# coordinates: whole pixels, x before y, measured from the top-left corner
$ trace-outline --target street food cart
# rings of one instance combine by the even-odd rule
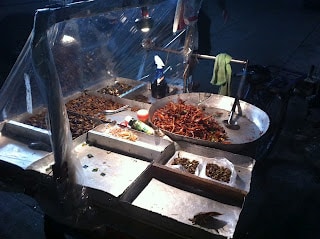
[[[188,92],[186,72],[194,32],[185,28],[172,30],[179,11],[179,1],[164,0],[124,1],[97,0],[73,3],[62,6],[37,10],[33,30],[9,76],[1,89],[0,115],[0,162],[1,180],[21,188],[23,192],[35,198],[45,213],[58,222],[73,227],[88,230],[105,226],[111,227],[137,237],[168,238],[232,238],[246,197],[249,192],[252,173],[255,161],[253,156],[242,154],[244,148],[251,147],[268,129],[269,119],[266,113],[252,105],[237,99],[237,112],[232,111],[236,98],[203,92]],[[152,98],[151,90],[155,69],[154,58],[156,54],[163,59],[168,87],[165,98]],[[144,123],[154,130],[149,134],[130,127],[125,120],[128,116],[137,120],[139,108],[147,110],[149,118]],[[185,115],[184,120],[192,119],[187,122],[169,122],[164,110],[166,106],[184,110],[174,114]],[[210,130],[205,134],[197,128],[202,121],[201,127],[214,123],[221,134],[214,140]],[[236,114],[234,119],[239,126],[236,130],[222,123],[229,117],[231,112]],[[139,30],[149,21],[151,28],[147,33]],[[176,130],[180,126],[179,132],[167,127],[171,123]],[[184,131],[192,134],[180,134]]]

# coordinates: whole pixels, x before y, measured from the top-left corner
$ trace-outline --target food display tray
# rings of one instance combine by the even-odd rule
[[[197,176],[232,186],[234,185],[237,177],[237,174],[233,164],[225,157],[206,157],[191,153],[184,151],[176,151],[174,155],[171,158],[166,165],[167,166],[184,172],[193,174]],[[224,172],[229,169],[230,175],[227,177],[223,178],[223,172],[215,175],[216,179],[209,177],[206,173],[206,167],[209,163],[219,166]]]
[[[156,160],[160,160],[171,157],[174,153],[175,147],[173,142],[165,139],[156,135],[149,135],[145,133],[139,131],[128,129],[130,131],[135,134],[139,138],[135,141],[133,141],[119,137],[110,134],[110,129],[114,127],[120,127],[117,125],[107,124],[103,124],[89,131],[88,134],[87,140],[89,144],[96,145],[103,148],[110,149],[114,150],[120,153],[131,156],[140,158],[150,162]]]
[[[173,170],[160,165],[153,164],[131,185],[121,197],[121,200],[128,202],[135,206],[154,213],[156,215],[151,219],[157,221],[161,226],[174,233],[184,234],[190,238],[200,237],[203,238],[212,238],[205,233],[218,235],[228,238],[232,238],[239,217],[244,199],[243,195],[236,190],[230,191],[226,187],[207,184],[207,182],[195,177],[184,174],[176,174]],[[141,215],[140,220],[146,220],[146,223],[150,223],[150,217],[143,218]],[[212,217],[210,213],[218,213],[222,215],[216,217]],[[201,217],[202,212],[207,216]],[[182,230],[181,224],[186,227]]]
[[[171,164],[173,159],[177,154],[178,152],[182,152],[182,156],[185,155],[190,155],[194,157],[193,159],[198,160],[205,163],[212,161],[213,158],[224,158],[228,160],[233,166],[236,176],[233,183],[231,184],[222,183],[216,180],[207,179],[206,177],[201,179],[213,184],[222,184],[228,188],[240,190],[243,195],[245,195],[249,192],[253,167],[254,167],[255,163],[254,159],[250,157],[224,151],[219,149],[202,146],[183,141],[178,141],[175,145],[175,154],[170,158],[161,160],[155,163],[163,165],[167,168],[169,168],[175,172],[180,174],[184,174],[189,175],[193,177],[199,178],[199,176],[195,176],[190,173],[185,172],[179,169],[173,168]]]
[[[120,77],[114,77],[116,78],[107,79],[98,84],[95,85],[87,89],[90,91],[96,92],[99,94],[104,95],[113,95],[121,98],[129,93],[137,90],[143,87],[146,83],[142,81],[134,80],[126,78]],[[122,84],[129,87],[127,88],[129,89],[122,89],[120,88],[122,87],[116,87],[116,84]],[[110,94],[106,92],[100,92],[105,88],[110,89]],[[117,88],[121,89],[121,90],[120,92],[112,92],[111,93],[112,89],[116,89]]]
[[[88,144],[84,141],[77,140],[74,151],[79,162],[78,168],[78,172],[81,176],[81,185],[106,192],[116,197],[122,194],[129,185],[150,165],[150,163],[139,159],[127,156],[111,151],[102,149]],[[54,162],[53,157],[46,157],[30,165],[27,169],[37,171],[41,173],[50,175],[52,171],[51,169]]]
[[[103,94],[97,94],[99,93],[92,91],[91,91],[84,93],[82,92],[76,93],[69,97],[65,99],[65,103],[71,100],[76,99],[82,95],[85,94],[94,96],[112,101],[123,106],[129,106],[126,109],[117,113],[104,113],[104,110],[108,110],[108,108],[101,108],[99,112],[100,113],[94,114],[96,115],[91,115],[92,112],[88,112],[88,114],[76,112],[72,112],[71,110],[68,110],[68,112],[81,114],[84,115],[90,115],[90,117],[106,122],[115,120],[118,122],[120,122],[124,120],[125,116],[130,115],[136,117],[136,112],[140,109],[147,109],[147,111],[150,107],[150,104],[145,103],[123,98],[118,97],[113,95]],[[102,105],[98,106],[96,107],[102,107],[100,106]]]
[[[5,122],[1,125],[0,144],[0,160],[6,162],[13,164],[21,168],[26,169],[28,166],[46,156],[51,153],[50,141],[48,131],[31,126],[20,123],[16,121],[10,120],[11,121]]]
[[[160,129],[174,141],[187,141],[191,143],[220,149],[231,152],[239,152],[253,145],[253,148],[256,141],[265,134],[269,126],[270,121],[268,115],[263,111],[255,106],[243,101],[239,101],[233,118],[236,128],[229,127],[225,122],[229,119],[231,110],[235,100],[233,97],[226,96],[201,92],[196,92],[192,93],[187,93],[171,95],[158,100],[149,108],[149,117],[151,125],[157,128],[157,124],[154,124],[153,119],[154,115],[158,120],[160,114],[156,114],[163,111],[163,107],[168,106],[172,102],[180,106],[184,104],[198,107],[199,109],[201,107],[207,116],[212,116],[218,124],[222,127],[226,134],[227,138],[221,141],[222,142],[184,135],[167,130],[160,126]],[[197,128],[197,124],[193,124],[188,130],[188,132],[194,132]],[[162,122],[166,119],[171,119],[165,114],[165,115],[161,123],[166,126],[171,122]]]

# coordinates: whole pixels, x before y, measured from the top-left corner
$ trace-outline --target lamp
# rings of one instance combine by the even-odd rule
[[[136,25],[138,29],[139,29],[143,32],[148,32],[153,26],[154,21],[153,20],[149,15],[149,13],[147,7],[141,7],[141,12],[142,18],[136,19],[135,22]]]

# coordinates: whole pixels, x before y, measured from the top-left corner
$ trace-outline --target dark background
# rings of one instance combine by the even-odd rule
[[[319,220],[320,210],[320,195],[319,164],[320,152],[315,150],[320,148],[320,128],[315,125],[320,120],[320,113],[314,109],[307,112],[305,102],[295,98],[290,105],[284,128],[276,148],[272,155],[263,162],[258,163],[254,170],[250,192],[246,200],[237,228],[236,239],[263,239],[278,238],[285,239],[320,238]],[[252,63],[281,65],[302,72],[307,72],[311,64],[320,65],[320,22],[319,1],[283,0],[257,1],[248,0],[244,1],[226,1],[229,12],[229,21],[224,25],[220,12],[213,4],[213,0],[206,0],[204,4],[204,11],[211,21],[209,32],[212,54],[227,52],[240,59],[249,59]],[[0,0],[0,28],[1,32],[0,57],[0,82],[3,83],[20,52],[32,28],[33,16],[36,9],[52,3],[45,1]],[[43,212],[34,200],[0,183],[0,220],[0,239],[7,239],[44,238],[43,227]],[[200,89],[210,89],[209,78],[212,72],[212,63],[207,61],[201,61],[196,69],[195,76],[196,80],[200,82]],[[118,234],[110,238],[119,238]]]

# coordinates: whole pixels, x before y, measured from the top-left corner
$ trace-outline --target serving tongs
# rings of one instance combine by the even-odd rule
[[[113,110],[105,110],[100,113],[107,114],[113,114],[126,110],[129,106],[130,105],[125,105],[117,109]]]
[[[247,69],[248,61],[247,61],[244,66],[242,75],[240,81],[237,93],[228,119],[223,121],[223,122],[227,128],[234,130],[239,130],[240,128],[240,124],[239,126],[236,120],[234,120],[234,116],[236,108],[237,106],[240,113],[241,113],[240,103],[240,99],[242,94],[242,89],[244,85],[245,79],[246,81]]]

